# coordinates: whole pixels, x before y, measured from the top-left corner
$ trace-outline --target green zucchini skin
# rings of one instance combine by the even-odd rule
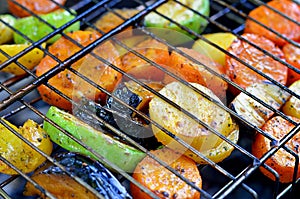
[[[73,136],[81,141],[105,158],[109,161],[113,163],[120,168],[130,173],[134,170],[137,164],[145,157],[145,153],[121,142],[97,130],[81,121],[72,115],[61,110],[56,107],[51,106],[48,111],[46,115],[48,118],[64,129],[68,132]],[[58,144],[63,148],[72,152],[78,152],[85,155],[89,156],[92,158],[97,159],[97,157],[78,143],[58,129],[46,121],[44,121],[44,129],[49,135],[52,141]]]
[[[30,17],[20,18],[22,19],[17,19],[14,26],[18,30],[25,35],[30,39],[34,41],[38,41],[39,40],[45,36],[53,32],[53,29],[45,23],[41,21],[37,18],[33,16],[28,16]],[[56,28],[58,28],[75,18],[76,17],[68,12],[69,11],[63,10],[58,10],[47,14],[39,15],[41,18]],[[29,43],[24,37],[15,32],[13,36],[14,36],[14,42],[18,44]],[[80,22],[76,22],[67,28],[62,32],[66,33],[72,31],[74,31],[79,30],[80,26]],[[53,43],[61,37],[61,35],[55,35],[55,36],[51,38],[46,42],[49,43]]]

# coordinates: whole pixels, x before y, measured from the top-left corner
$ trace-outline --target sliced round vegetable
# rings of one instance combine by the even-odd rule
[[[200,152],[206,155],[215,156],[209,154],[209,151],[215,149],[224,141],[216,135],[194,120],[162,99],[157,96],[151,100],[149,107],[149,113],[152,120],[153,120],[172,133]],[[226,137],[234,131],[238,131],[238,127],[231,117],[230,114],[200,94],[194,91],[182,84],[177,82],[173,82],[165,86],[159,93],[178,105],[182,108],[188,111],[200,120]],[[204,160],[180,144],[157,127],[152,125],[153,132],[158,141],[170,148],[185,154],[199,163],[204,163]],[[192,83],[195,87],[217,101],[221,102],[209,89],[198,84]],[[217,162],[223,160],[224,156],[220,155],[220,160],[217,155],[213,160]],[[230,153],[226,153],[228,156]]]
[[[200,193],[194,189],[170,171],[161,165],[156,161],[147,155],[137,166],[133,174],[133,178],[146,187],[160,198],[177,198],[196,199],[200,199]],[[184,177],[190,181],[194,183],[194,185],[200,188],[202,187],[202,180],[200,174],[196,165],[194,161],[190,159],[179,153],[167,148],[151,151],[153,155],[170,166],[170,167],[174,169]],[[133,198],[138,199],[149,199],[153,197],[151,197],[139,188],[133,184],[130,185],[131,191]]]
[[[137,9],[114,9],[113,12],[108,12],[103,15],[96,21],[94,25],[99,29],[105,33],[109,32],[110,31],[118,26],[124,22],[124,20],[120,17],[118,15],[122,16],[125,20],[126,19],[130,18],[139,12],[139,10]],[[130,36],[132,35],[132,32],[129,30],[133,30],[131,26],[126,29],[125,28],[126,36]],[[97,31],[94,29],[89,27],[87,30],[92,31]],[[122,33],[121,32],[122,37],[125,37],[125,35]],[[116,12],[117,14],[113,13]]]
[[[225,53],[214,47],[203,40],[199,39],[194,44],[192,48],[202,54],[205,55],[223,66],[225,66]],[[236,38],[236,36],[230,33],[223,33],[222,32],[218,33],[206,34],[202,35],[204,37],[208,40],[217,45],[225,50],[227,50],[231,44]]]
[[[60,8],[58,4],[62,5],[63,6],[65,4],[66,0],[54,0],[54,2],[49,0],[33,0],[35,1],[29,0],[16,0],[14,2],[9,0],[7,0],[8,6],[9,11],[14,15],[19,17],[23,17],[30,16],[31,14],[21,7],[19,6],[15,3],[16,2],[20,4],[29,10],[36,14],[45,14],[53,11]]]
[[[0,44],[7,43],[13,40],[13,30],[9,27],[3,23],[1,21],[0,23]],[[4,15],[0,15],[0,19],[12,26],[14,26],[16,20],[12,15],[6,14],[2,14]]]
[[[34,49],[30,51],[18,59],[17,62],[18,62],[30,70],[37,66],[42,59],[44,55],[44,51],[39,49],[40,48],[34,48]],[[0,45],[0,49],[6,53],[8,55],[12,57],[24,50],[30,46],[29,44],[8,44],[6,45]],[[12,63],[5,67],[6,68],[1,69],[2,72],[6,72],[11,73],[17,75],[21,75],[26,73],[25,71],[16,64]],[[4,62],[9,59],[9,58],[4,55],[5,54],[0,53],[0,64]],[[42,44],[42,47],[45,48],[46,44]]]
[[[158,8],[156,10],[160,13],[168,17],[197,33],[200,33],[204,30],[208,23],[206,19],[195,13],[191,10],[183,6],[176,2],[172,1],[168,1]],[[189,35],[187,32],[168,20],[161,16],[153,12],[147,15],[146,15],[144,23],[147,27],[165,28],[175,30],[183,33]],[[178,0],[183,4],[197,11],[205,16],[209,16],[210,9],[210,5],[209,0],[199,0],[195,1],[191,0]],[[164,31],[165,34],[171,34],[167,31]]]
[[[281,147],[277,152],[268,159],[267,159],[265,163],[276,171],[279,175],[279,181],[283,183],[287,183],[292,182],[295,165],[295,157],[286,151]],[[291,131],[295,126],[279,116],[276,116],[266,122],[262,129],[267,133],[275,137],[276,141],[278,141]],[[264,136],[260,133],[257,133],[252,146],[252,152],[256,157],[260,158],[272,148],[274,144],[271,140]],[[285,144],[299,156],[300,154],[299,150],[300,142],[300,135],[298,132],[294,137]],[[260,167],[261,172],[271,179],[275,181],[275,176],[269,171],[262,167]],[[296,179],[300,177],[300,165],[298,165],[298,170],[296,175]],[[299,124],[300,120],[296,118],[291,118]]]
[[[184,48],[177,48],[180,50],[201,63],[202,64],[197,64],[190,60],[184,56],[174,51],[171,54],[168,65],[170,67],[184,77],[186,81],[200,84],[210,89],[222,102],[226,102],[226,91],[228,87],[227,83],[204,68],[207,67],[219,74],[224,76],[225,72],[224,67],[215,62],[207,56],[203,55],[192,49]]]
[[[300,26],[288,19],[287,19],[263,5],[262,5],[257,8],[253,10],[249,13],[249,17],[253,18],[261,23],[282,35],[288,38],[296,41],[300,39]],[[267,3],[268,5],[298,22],[300,21],[300,6],[294,2],[289,0],[274,0]],[[270,31],[258,24],[258,23],[247,18],[245,25],[245,33],[253,33],[258,34],[267,38],[271,40],[278,45],[282,46],[288,42],[286,41]]]
[[[241,117],[252,124],[260,128],[268,120],[273,116],[274,112],[256,100],[242,92],[236,96],[234,100],[229,105],[231,109],[232,109]],[[275,109],[279,110],[284,103],[290,98],[290,94],[282,89],[276,85],[268,82],[262,83],[255,83],[252,85],[247,87],[245,90],[254,96]]]
[[[105,94],[75,74],[68,70],[64,70],[49,80],[48,83],[75,101],[79,101],[84,96],[89,99],[99,102],[100,101],[105,101]],[[105,64],[91,55],[87,55],[73,64],[72,68],[76,70],[97,84],[109,91],[113,90],[115,85],[121,76],[121,74],[116,71],[111,67]],[[55,55],[61,60],[64,60],[79,51],[81,48],[67,39],[68,38],[62,38],[49,47],[49,52]],[[46,86],[42,85],[37,88],[43,100],[48,103],[66,110],[72,110],[72,103]],[[94,53],[121,68],[122,68],[122,64],[120,62],[118,52],[110,42],[105,42],[97,47],[94,51]],[[86,46],[100,37],[95,32],[85,31],[76,31],[68,34],[72,38],[83,46]],[[54,59],[49,56],[46,56],[37,67],[36,72],[37,76],[40,76],[47,72],[58,64]]]
[[[126,190],[111,172],[101,164],[85,156],[75,153],[61,153],[55,155],[54,159],[65,168],[66,171],[79,178],[98,192],[106,199],[130,199],[131,197]],[[81,185],[68,175],[59,167],[49,162],[37,170],[31,177],[38,184],[54,196],[59,199],[73,198],[74,199],[96,199],[97,197],[85,187]],[[42,198],[46,198],[46,196],[29,182],[27,182],[25,188],[24,195],[29,196],[33,196],[38,195]]]
[[[157,63],[159,64],[163,64],[167,65],[169,56],[168,47],[162,43],[154,39],[147,39],[134,46],[133,49],[135,50],[139,53],[152,61]],[[142,66],[145,65],[149,65],[149,63],[145,60],[139,57],[131,52],[127,52],[127,53],[123,55],[121,59],[124,66],[126,72],[130,72],[132,70],[136,67]]]
[[[290,64],[296,68],[300,70],[300,48],[297,47],[291,44],[287,44],[283,46],[282,50],[288,63]],[[289,68],[288,71],[288,84],[292,84],[294,82],[298,80],[300,80],[300,74],[293,70]]]
[[[1,156],[7,160],[23,172],[26,173],[32,172],[46,160],[46,158],[34,149],[32,148],[20,139],[12,132],[0,123],[0,150]],[[27,120],[19,129],[12,124],[5,120],[1,119],[13,129],[29,141],[35,146],[48,155],[50,155],[52,151],[52,143],[46,133],[38,124],[31,120]],[[7,165],[4,162],[0,161],[0,172],[11,175],[18,173]]]
[[[295,117],[300,119],[300,99],[294,96],[292,96],[284,105],[282,108],[284,114]],[[300,80],[299,80],[295,82],[288,88],[297,94],[300,95]]]
[[[287,81],[288,72],[288,68],[279,62],[273,59],[258,49],[252,46],[248,43],[237,38],[231,45],[228,50],[229,52],[255,68],[271,78],[285,85]],[[237,60],[227,55],[226,56],[226,70],[228,75],[232,81],[236,83],[244,89],[252,84],[261,82],[266,81],[266,79]],[[279,58],[284,60],[284,55],[282,51],[270,40],[264,37],[254,34],[243,34],[242,37],[247,40],[255,44],[259,47],[267,51],[271,54]],[[230,87],[231,91],[235,94],[239,94],[239,91],[233,87]]]

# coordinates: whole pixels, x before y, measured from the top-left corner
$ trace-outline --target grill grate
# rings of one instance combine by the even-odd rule
[[[229,158],[217,164],[206,158],[199,152],[195,153],[205,159],[209,164],[198,166],[203,180],[203,186],[201,190],[166,164],[153,155],[143,146],[122,132],[96,116],[92,115],[93,119],[98,120],[120,137],[153,158],[201,193],[201,198],[290,198],[299,192],[299,179],[295,180],[289,184],[282,184],[277,181],[271,182],[259,172],[257,168],[262,165],[275,175],[279,175],[262,162],[273,155],[278,150],[282,148],[291,154],[296,158],[296,165],[299,165],[299,156],[284,145],[298,132],[299,125],[290,118],[211,69],[149,31],[140,22],[145,15],[167,1],[161,0],[152,2],[146,5],[144,1],[134,0],[128,6],[128,1],[120,0],[91,0],[73,1],[69,0],[65,6],[58,5],[71,13],[70,7],[79,13],[72,21],[59,28],[51,27],[55,30],[50,34],[36,42],[31,41],[26,35],[21,35],[33,44],[14,57],[6,56],[10,59],[1,64],[0,68],[4,68],[11,63],[15,63],[26,71],[26,75],[16,77],[8,74],[0,73],[0,115],[20,127],[29,117],[41,124],[45,120],[52,124],[69,136],[71,135],[44,116],[49,106],[42,101],[36,89],[39,85],[44,84],[57,93],[72,102],[80,110],[81,106],[46,82],[61,71],[66,69],[70,71],[113,98],[155,125],[159,125],[150,119],[143,113],[127,105],[78,71],[70,66],[88,53],[108,65],[168,102],[202,125],[207,127],[207,129],[232,145],[235,149]],[[278,143],[278,147],[273,148],[260,160],[251,155],[251,141],[253,137],[253,132],[257,131],[271,140],[275,140],[259,128],[239,116],[232,110],[191,86],[181,78],[140,54],[116,39],[112,40],[117,44],[153,65],[194,90],[200,93],[228,112],[239,121],[245,124],[240,126],[240,141],[236,144],[191,114],[163,96],[142,82],[126,73],[108,61],[91,52],[95,47],[128,27],[133,26],[139,31],[157,40],[196,63],[201,65],[214,75],[229,83],[274,112],[297,126]],[[253,9],[262,4],[266,5],[263,1],[255,0],[210,0],[211,13],[209,18],[192,9],[197,14],[207,19],[209,23],[204,33],[223,32],[230,32],[234,34],[240,39],[259,49],[275,60],[296,71],[296,68],[241,37],[247,15]],[[102,33],[102,36],[93,43],[85,47],[79,45],[82,49],[64,61],[60,60],[40,45],[58,33],[66,37],[72,42],[77,43],[61,31],[77,22],[81,21],[81,28],[91,27]],[[58,62],[57,66],[44,75],[39,77],[35,76],[35,71],[31,71],[16,61],[22,56],[36,47],[42,50]],[[4,198],[25,198],[22,194],[25,182],[29,181],[38,186],[30,177],[17,169],[0,155],[0,160],[6,163],[20,174],[19,176],[8,176],[1,174],[0,179],[0,195]],[[176,21],[165,16],[161,13],[154,11],[176,25],[239,61],[292,95],[300,98],[297,94],[240,59],[196,33],[182,26]],[[92,24],[101,15],[107,12],[112,12],[126,21],[108,33],[103,33]],[[145,192],[151,194],[148,190],[138,183],[128,174],[109,162],[104,158],[93,151],[100,161],[110,165],[118,174],[118,178],[126,185],[130,182],[134,183]],[[134,7],[141,6],[141,11],[129,19],[125,19],[112,9],[128,7]],[[21,136],[1,120],[1,124],[5,126],[30,146],[45,156],[48,160],[53,162],[53,158],[47,155]],[[7,13],[7,4],[4,0],[0,0],[0,13]],[[279,37],[298,47],[298,43],[286,38],[270,29]],[[80,179],[76,178],[77,182],[88,187],[101,199],[100,195]],[[178,137],[178,141],[191,150],[194,149]],[[0,19],[2,23],[21,34],[11,26]],[[46,196],[53,198],[45,189]],[[86,148],[90,150],[85,144],[76,140]],[[300,22],[289,19],[298,25]],[[42,19],[35,14],[31,13],[36,18]],[[59,166],[66,171],[60,164],[54,163]],[[166,134],[171,135],[168,131],[164,130]],[[183,6],[178,0],[174,1]],[[11,1],[19,5],[15,0]],[[228,101],[232,100],[230,95]],[[1,49],[0,53],[5,54]],[[60,150],[58,146],[56,150]]]

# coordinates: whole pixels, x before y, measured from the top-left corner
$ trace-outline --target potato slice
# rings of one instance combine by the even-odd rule
[[[282,109],[284,114],[291,116],[293,116],[300,119],[300,99],[294,96],[292,96],[284,105]],[[299,80],[295,82],[288,88],[297,94],[300,95],[300,80]]]
[[[7,160],[23,172],[28,173],[34,170],[44,162],[47,159],[20,139],[12,132],[4,126],[5,125],[0,124],[0,132],[1,136],[0,143],[0,150],[1,156]],[[46,154],[50,155],[53,147],[49,137],[46,133],[38,124],[31,120],[27,120],[22,127],[19,128],[19,129],[12,124],[7,121],[5,121],[9,126],[41,150]],[[0,161],[0,172],[11,175],[13,174],[17,174],[17,172],[7,165],[4,162]]]
[[[225,64],[225,53],[214,47],[203,40],[199,39],[194,44],[192,48],[197,51],[209,57],[218,63],[224,66]],[[208,40],[217,45],[223,49],[226,50],[236,38],[236,36],[230,33],[223,33],[219,32],[221,33],[204,34],[203,36]]]
[[[34,48],[34,49],[30,51],[17,60],[18,62],[30,70],[32,69],[40,62],[44,55],[44,52],[38,48]],[[14,44],[8,45],[10,44],[6,45],[2,45],[1,44],[0,49],[10,56],[14,56],[24,50],[30,46],[29,44]],[[14,63],[12,63],[5,67],[6,68],[1,69],[2,72],[6,72],[11,73],[17,75],[21,75],[26,73],[24,70]],[[10,58],[6,57],[3,53],[0,53],[0,64],[4,62]],[[46,44],[42,44],[43,49],[44,48]]]
[[[157,96],[151,100],[149,107],[149,113],[151,118],[172,133],[185,141],[185,142],[204,154],[204,155],[213,157],[212,150],[215,149],[217,150],[223,140],[189,117],[181,111],[173,107],[173,106]],[[166,97],[170,100],[177,104],[182,108],[189,112],[209,126],[225,136],[229,136],[234,131],[238,129],[238,127],[229,114],[224,110],[198,93],[194,91],[182,84],[177,82],[173,82],[165,86],[159,93]],[[152,127],[155,137],[162,143],[168,147],[183,153],[199,163],[206,163],[202,159],[184,147],[153,124]],[[195,83],[190,83],[195,87],[221,103],[221,101],[207,88]],[[217,158],[212,158],[213,161],[218,162],[228,156],[233,149],[229,147],[229,153],[220,150],[219,152],[224,152],[225,155],[217,156]]]
[[[243,93],[241,93],[231,102],[230,106],[237,114],[254,125],[261,128],[264,124],[274,113],[273,111],[264,106],[254,99]],[[286,92],[277,86],[273,84],[269,83],[257,83],[250,86],[246,88],[246,92],[247,91],[269,105],[276,109],[278,109],[287,101],[290,96],[290,94]]]

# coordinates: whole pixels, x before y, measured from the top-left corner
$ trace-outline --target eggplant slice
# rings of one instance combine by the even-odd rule
[[[98,162],[77,153],[59,153],[55,158],[56,161],[65,167],[65,169],[73,175],[80,178],[97,191],[106,199],[131,199],[132,197],[128,194],[126,190],[111,172]],[[71,177],[64,172],[61,168],[48,162],[34,173],[31,178],[42,187],[59,199],[76,198],[85,199],[98,198],[86,188],[78,183]],[[42,199],[47,197],[29,182],[28,181],[25,187],[24,195],[29,196],[39,195]]]
[[[123,101],[123,103],[119,102],[114,97],[108,97],[106,105],[103,106],[87,99],[82,99],[80,104],[81,108],[91,113],[95,114],[104,121],[117,129],[121,131],[143,146],[148,149],[155,149],[159,146],[162,146],[157,141],[153,134],[151,127],[150,122],[143,118],[126,106],[127,105],[148,115],[149,107],[149,102],[152,98],[154,94],[144,88],[136,83],[131,81],[120,83],[112,93],[113,96]],[[122,141],[127,142],[122,138],[120,137],[112,131],[107,128],[104,124],[99,121],[94,119],[91,115],[80,110],[81,109],[73,109],[73,114],[78,118],[85,122],[89,125],[95,128],[108,133],[114,136],[118,139]],[[163,85],[155,82],[146,82],[148,86],[156,90],[160,90]]]

